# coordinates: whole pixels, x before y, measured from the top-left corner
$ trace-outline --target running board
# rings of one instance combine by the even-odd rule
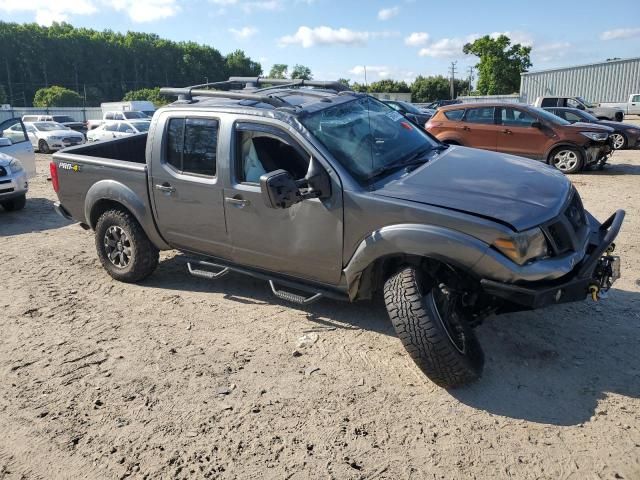
[[[316,293],[308,297],[306,297],[282,290],[278,290],[273,280],[269,280],[269,284],[274,295],[280,299],[301,305],[308,305],[317,301],[323,296],[322,293]]]
[[[195,268],[192,266],[192,262],[188,262],[187,265],[189,273],[194,276],[210,280],[216,280],[221,278],[228,274],[231,268],[204,261],[196,261],[195,264],[199,267],[211,268],[212,267],[221,269],[219,271],[215,272],[199,268]]]

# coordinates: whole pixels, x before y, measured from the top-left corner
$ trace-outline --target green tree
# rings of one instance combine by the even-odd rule
[[[231,76],[259,76],[262,72],[262,68],[260,64],[251,60],[242,50],[236,50],[225,57],[225,63],[228,75]]]
[[[375,82],[371,83],[368,88],[368,92],[383,93],[408,93],[411,91],[409,87],[405,81],[398,81],[390,79],[385,79]]]
[[[511,44],[511,40],[505,35],[501,35],[496,38],[486,35],[470,43],[465,44],[462,51],[466,54],[471,54],[480,58],[479,63],[475,66],[478,70],[478,78],[477,91],[483,95],[506,94],[518,92],[520,84],[520,74],[532,66],[530,59],[531,48],[520,44]]]
[[[339,78],[338,81],[338,83],[340,83],[345,86],[351,88],[350,79],[343,78]]]
[[[313,78],[312,73],[309,67],[303,65],[297,64],[293,68],[291,74],[291,79],[299,79],[310,80]]]
[[[83,100],[81,96],[76,92],[59,86],[52,86],[47,88],[43,88],[36,91],[33,102],[34,107],[75,107],[82,106]]]
[[[123,101],[135,101],[144,100],[153,102],[156,107],[160,107],[169,103],[170,99],[165,96],[160,94],[160,87],[156,87],[154,88],[146,88],[127,92],[123,97]]]
[[[288,69],[288,65],[284,64],[274,64],[271,69],[268,76],[269,78],[280,79],[286,79],[287,77]]]

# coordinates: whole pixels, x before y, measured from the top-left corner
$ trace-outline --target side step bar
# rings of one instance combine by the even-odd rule
[[[283,300],[302,305],[308,305],[317,301],[324,295],[318,292],[313,295],[306,297],[282,290],[277,289],[273,280],[269,280],[269,284],[274,295],[279,298]]]
[[[220,261],[220,263],[196,259],[193,259],[187,262],[188,271],[191,275],[208,280],[216,280],[221,278],[231,272],[239,273],[263,280],[268,282],[273,293],[276,297],[286,301],[301,305],[308,305],[315,302],[324,297],[344,301],[349,301],[348,295],[344,292],[321,284],[317,285],[310,283],[300,282],[292,279],[277,277],[269,274],[269,273],[229,264],[225,261]],[[294,293],[283,289],[283,287],[301,292],[302,294]],[[305,298],[304,293],[310,295]]]

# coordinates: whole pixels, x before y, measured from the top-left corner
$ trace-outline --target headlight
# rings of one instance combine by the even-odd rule
[[[522,265],[532,260],[548,256],[549,247],[545,236],[540,228],[534,228],[514,235],[507,238],[500,238],[493,242],[493,246],[506,256],[516,263]]]
[[[63,139],[63,137],[59,136],[52,136],[51,135],[50,140],[59,141]]]
[[[9,167],[12,173],[18,173],[23,171],[24,170],[22,165],[20,161],[16,159],[14,159],[9,163]]]
[[[588,132],[579,132],[583,135],[592,140],[597,141],[606,141],[608,137],[608,133],[604,132],[600,133],[601,132],[590,132],[586,131]]]

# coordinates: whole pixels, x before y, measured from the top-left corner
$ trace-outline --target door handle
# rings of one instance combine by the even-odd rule
[[[502,129],[502,133],[508,134],[512,134],[513,133],[512,131],[508,129],[504,129],[503,131]]]
[[[176,188],[167,183],[161,184],[163,185],[157,184],[155,185],[155,189],[167,193],[174,193],[176,190]]]
[[[468,126],[464,126],[461,128],[465,131],[469,131],[471,130]]]
[[[233,197],[225,197],[226,202],[239,208],[243,208],[249,205],[250,205],[250,201],[245,199]]]

